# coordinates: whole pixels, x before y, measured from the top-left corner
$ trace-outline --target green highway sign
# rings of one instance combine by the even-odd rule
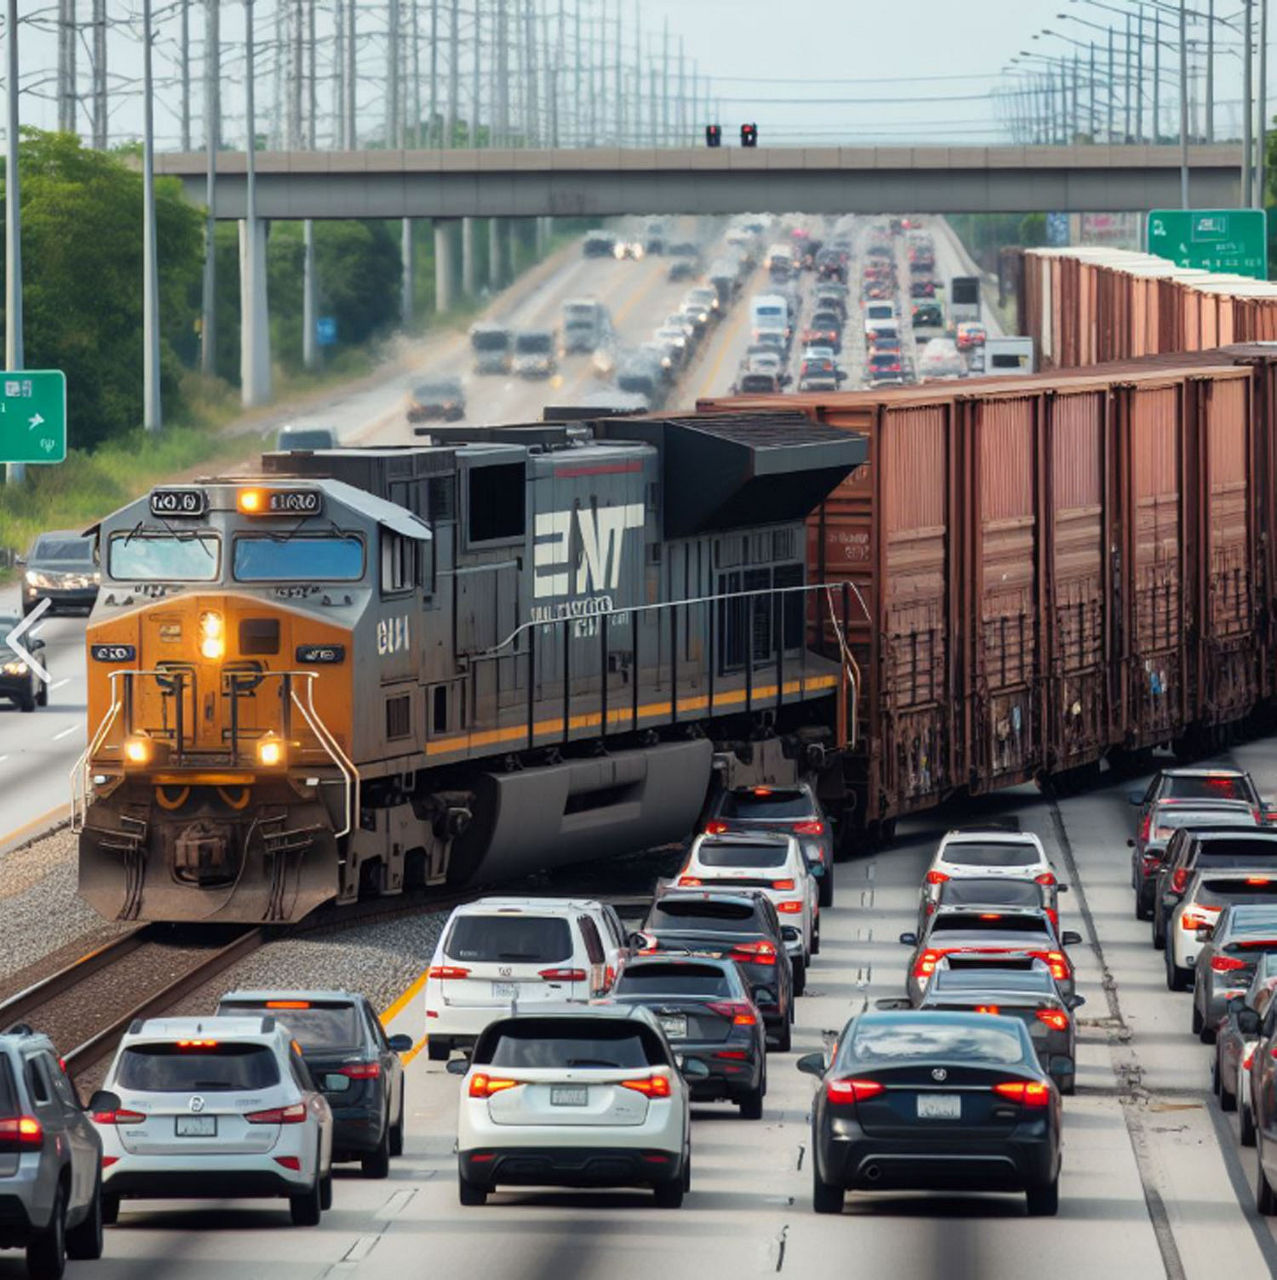
[[[55,463],[64,461],[66,456],[66,377],[61,370],[22,370],[0,373],[0,462]]]
[[[1149,253],[1175,262],[1181,266],[1266,280],[1268,267],[1266,214],[1264,210],[1246,208],[1218,210],[1153,210],[1147,216],[1147,244]]]

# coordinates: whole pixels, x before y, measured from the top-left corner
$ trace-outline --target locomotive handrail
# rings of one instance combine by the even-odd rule
[[[79,807],[82,787],[84,812],[87,816],[89,781],[89,763],[93,755],[101,745],[120,711],[122,704],[114,699],[94,736],[73,766],[70,774],[71,792],[71,829],[73,834],[78,834],[83,828],[83,819]]]
[[[290,690],[290,697],[343,775],[345,781],[347,797],[345,826],[334,835],[337,840],[343,838],[353,830],[353,817],[360,807],[361,778],[358,769],[344,752],[313,707],[313,679],[306,684],[307,696],[306,704],[302,703],[295,689]],[[313,676],[317,673],[304,673]]]

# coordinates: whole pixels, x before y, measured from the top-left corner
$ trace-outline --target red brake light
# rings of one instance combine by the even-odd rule
[[[998,1006],[994,1005],[982,1005],[975,1008],[975,1013],[994,1015],[998,1015],[1000,1011]]]
[[[350,1079],[375,1079],[380,1077],[381,1071],[380,1063],[375,1061],[348,1064],[338,1069],[338,1073]]]
[[[723,1001],[709,1003],[706,1007],[719,1015],[732,1020],[733,1025],[756,1025],[757,1021],[752,1008],[748,1003],[741,1001]]]
[[[449,965],[439,965],[431,967],[428,971],[428,979],[435,980],[462,979],[468,977],[470,973],[469,968]]]
[[[1242,1068],[1245,1070],[1250,1070],[1252,1066],[1254,1058],[1254,1049],[1252,1048],[1246,1055],[1242,1062]]]
[[[97,1111],[92,1113],[92,1119],[94,1123],[106,1125],[131,1124],[144,1122],[146,1118],[145,1114],[125,1109],[118,1109],[111,1111]],[[4,1123],[0,1122],[0,1131]]]
[[[267,1124],[282,1125],[304,1123],[307,1114],[305,1105],[301,1103],[296,1103],[285,1107],[262,1110],[246,1114],[244,1118],[249,1124]]]
[[[1179,867],[1172,873],[1171,882],[1171,887],[1174,892],[1179,893],[1183,893],[1187,887],[1188,875],[1188,869],[1185,867]]]
[[[946,953],[944,949],[927,949],[921,953],[914,967],[914,977],[919,978],[929,978],[935,968],[938,959]]]
[[[1047,907],[1046,913],[1051,922],[1053,927],[1058,931],[1059,924],[1058,915],[1058,911]]]
[[[1036,958],[1044,960],[1048,965],[1054,979],[1058,981],[1065,980],[1069,977],[1071,972],[1067,957],[1063,952],[1055,951],[1033,951],[1029,954]]]
[[[1219,912],[1219,908],[1199,908],[1195,910],[1187,910],[1182,913],[1180,919],[1180,928],[1186,931],[1192,931],[1212,927]]]
[[[267,1000],[264,1006],[269,1009],[290,1009],[299,1010],[312,1008],[310,1002],[301,1000]]]
[[[775,904],[779,913],[794,914],[799,913],[803,910],[803,905],[800,901],[792,900],[782,902]]]
[[[1270,878],[1266,877],[1247,877],[1245,882],[1249,885],[1266,885],[1270,883]]]
[[[705,827],[705,834],[714,835],[726,833],[729,829],[727,823],[720,821],[709,821]]]
[[[1033,1081],[1012,1081],[999,1083],[993,1086],[993,1091],[1001,1097],[1028,1107],[1044,1107],[1049,1103],[1050,1093],[1048,1086],[1042,1083]]]
[[[274,1161],[282,1167],[296,1172],[300,1172],[300,1158],[296,1156],[275,1156]]]
[[[490,1097],[499,1092],[515,1087],[522,1082],[510,1079],[489,1077],[486,1073],[480,1072],[473,1075],[470,1079],[468,1089],[469,1096],[473,1098],[485,1098]]]
[[[1062,1011],[1047,1009],[1040,1009],[1036,1011],[1036,1018],[1052,1030],[1063,1031],[1068,1029],[1069,1022],[1068,1015]]]
[[[1041,885],[1051,886],[1057,883],[1056,877],[1053,872],[1047,871],[1039,874],[1035,878],[1035,882]]]
[[[925,878],[926,883],[934,885],[948,881],[950,878],[947,874],[941,871],[933,869],[928,871]]]
[[[762,797],[770,796],[772,793],[772,788],[765,786],[758,786],[753,788],[753,794]]]
[[[654,1075],[649,1077],[644,1077],[621,1081],[621,1086],[640,1093],[650,1098],[669,1098],[671,1094],[671,1084],[667,1077],[660,1075]]]
[[[733,962],[772,965],[776,963],[776,948],[771,942],[763,940],[757,942],[738,944],[733,947],[729,957]]]
[[[772,882],[772,889],[778,891],[792,891],[795,887],[795,882],[791,879],[780,879]]]
[[[875,1097],[883,1093],[885,1086],[880,1082],[873,1080],[852,1079],[828,1080],[826,1086],[827,1099],[832,1103],[839,1104],[855,1103]]]
[[[572,982],[585,981],[588,976],[586,970],[571,968],[550,968],[539,971],[538,975],[543,981],[564,982]]]
[[[177,1041],[178,1049],[195,1049],[216,1048],[218,1044],[217,1040],[205,1039],[181,1039]]]
[[[980,913],[979,918],[982,920],[999,920],[1003,917],[1001,913]]]
[[[20,1148],[40,1148],[43,1143],[43,1127],[38,1119],[28,1116],[0,1119],[0,1143],[12,1148],[13,1144]]]
[[[679,877],[677,884],[681,887],[701,887],[703,882],[700,878],[684,875]]]
[[[1211,969],[1216,972],[1222,973],[1235,971],[1246,967],[1245,962],[1239,958],[1218,954],[1211,958]]]
[[[800,835],[822,835],[825,831],[825,824],[820,820],[797,823],[792,829],[793,833]]]
[[[1140,843],[1147,843],[1150,835],[1152,820],[1152,811],[1147,812],[1142,820],[1138,837]]]

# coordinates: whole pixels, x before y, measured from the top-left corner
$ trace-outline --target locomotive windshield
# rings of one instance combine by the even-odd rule
[[[286,538],[267,535],[240,535],[234,541],[233,577],[240,582],[274,581],[355,581],[363,577],[364,561],[362,541],[354,535]]]
[[[108,559],[108,571],[111,578],[124,581],[214,581],[220,574],[220,537],[213,533],[160,533],[136,532],[118,533],[111,538]]]

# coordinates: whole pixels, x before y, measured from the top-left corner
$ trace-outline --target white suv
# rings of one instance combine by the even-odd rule
[[[946,881],[963,877],[1004,878],[1033,881],[1044,887],[1044,905],[1058,917],[1057,896],[1060,886],[1040,839],[1034,833],[989,829],[977,830],[949,831],[942,839],[929,869],[924,877],[921,892],[921,911],[924,916],[929,914],[928,905],[938,901],[940,885]]]
[[[678,887],[704,887],[756,888],[762,890],[776,907],[782,926],[791,925],[794,932],[783,934],[793,965],[795,995],[803,994],[807,966],[812,955],[819,952],[819,887],[810,871],[799,841],[793,835],[757,831],[746,834],[728,833],[698,836],[693,842],[687,860],[674,881]]]
[[[679,1208],[690,1181],[689,1079],[708,1079],[706,1064],[690,1058],[680,1070],[653,1013],[643,1006],[559,1006],[496,1020],[478,1038],[472,1060],[453,1059],[446,1069],[465,1078],[461,1091],[457,1142],[460,1203],[480,1206],[500,1185],[652,1186],[660,1207]]]
[[[606,995],[627,952],[625,932],[612,909],[592,900],[493,897],[456,907],[441,935],[426,977],[425,1010],[428,1057],[436,1061],[446,1060],[454,1049],[469,1047],[489,1023],[505,1015],[543,1003],[584,1002]]]
[[[94,1110],[92,1118],[102,1138],[102,1200],[104,1221],[115,1222],[122,1198],[288,1198],[294,1225],[316,1225],[331,1202],[332,1117],[328,1102],[316,1087],[294,1042],[274,1017],[213,1016],[135,1021],[123,1038],[102,1087],[113,1095],[110,1110]]]

